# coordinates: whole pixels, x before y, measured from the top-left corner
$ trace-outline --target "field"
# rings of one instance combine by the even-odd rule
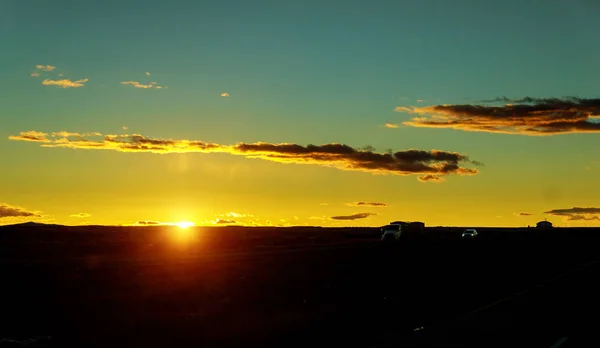
[[[556,229],[551,230],[479,228],[480,238],[472,241],[460,239],[461,228],[432,228],[394,245],[385,245],[379,241],[380,233],[377,228],[252,228],[232,227],[180,229],[176,227],[70,227],[46,225],[0,226],[0,271],[2,275],[0,346],[20,346],[17,342],[32,339],[34,347],[196,346],[286,346],[329,345],[352,347],[370,347],[414,338],[416,328],[440,325],[480,307],[521,291],[597,258],[600,229]]]

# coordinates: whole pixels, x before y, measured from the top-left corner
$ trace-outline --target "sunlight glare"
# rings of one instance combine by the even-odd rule
[[[196,225],[192,222],[186,221],[182,221],[175,224],[182,229],[186,229],[187,228]]]

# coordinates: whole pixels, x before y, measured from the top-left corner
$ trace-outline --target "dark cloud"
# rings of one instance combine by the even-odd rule
[[[361,201],[357,202],[350,203],[347,205],[354,206],[362,206],[381,207],[388,207],[389,205],[389,204],[381,202],[364,202]]]
[[[580,207],[572,207],[574,208],[559,209],[555,209],[543,212],[546,214],[563,217],[566,220],[572,221],[581,220],[600,220],[600,208],[594,207],[586,207],[588,208]]]
[[[4,203],[0,203],[0,218],[11,217],[41,217],[41,215],[37,213],[28,211],[22,208],[9,205]]]
[[[162,223],[158,221],[142,220],[144,221],[139,221],[135,223],[138,225],[161,225]]]
[[[419,181],[424,182],[438,182],[438,183],[443,181],[443,178],[440,177],[435,175],[427,174],[428,175],[419,176],[418,179]]]
[[[351,220],[364,219],[377,214],[373,213],[358,213],[354,214],[345,216],[332,216],[331,219],[336,220]]]
[[[124,152],[147,152],[164,154],[192,152],[209,153],[223,153],[284,163],[309,164],[332,167],[343,170],[363,171],[376,174],[411,175],[433,175],[437,177],[447,175],[474,175],[478,173],[478,169],[462,166],[467,164],[478,166],[483,164],[469,159],[466,155],[439,150],[419,150],[413,149],[395,152],[391,151],[384,153],[376,152],[371,146],[360,149],[343,144],[303,145],[286,143],[274,144],[262,142],[254,143],[238,143],[234,145],[223,145],[194,140],[153,139],[138,134],[130,135],[102,135],[98,133],[78,134],[80,133],[58,132],[50,134],[40,132],[28,131],[16,136],[9,136],[10,140],[40,142],[42,147],[59,147],[63,148],[109,150]],[[100,137],[100,139],[89,139],[85,137]]]
[[[515,215],[520,216],[530,216],[534,215],[533,213],[523,212],[518,212],[520,213],[516,213]]]
[[[402,124],[417,127],[447,128],[497,133],[535,135],[553,135],[567,133],[600,133],[600,122],[593,122],[600,117],[600,99],[589,99],[573,97],[557,98],[535,98],[527,97],[515,100],[504,97],[500,97],[495,99],[484,101],[492,103],[503,102],[508,104],[496,106],[470,104],[456,105],[438,105],[422,107],[397,107],[395,111],[421,115]]]
[[[236,221],[228,219],[220,219],[220,218],[216,220],[215,224],[235,224],[236,222]]]

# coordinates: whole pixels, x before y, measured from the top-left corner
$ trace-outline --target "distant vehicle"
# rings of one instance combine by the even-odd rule
[[[402,231],[402,226],[399,224],[395,224],[393,223],[382,227],[382,235],[381,240],[384,241],[395,241],[399,239]]]
[[[466,239],[473,239],[477,237],[478,236],[478,232],[474,229],[467,229],[462,233],[461,238]]]

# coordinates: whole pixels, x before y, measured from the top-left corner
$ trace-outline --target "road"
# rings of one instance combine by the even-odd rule
[[[452,328],[448,320],[533,286],[586,262],[596,254],[592,244],[588,243],[572,246],[558,244],[536,245],[493,242],[485,243],[433,243],[387,246],[367,240],[362,242],[283,248],[260,251],[183,255],[161,258],[98,258],[56,261],[8,263],[0,264],[3,286],[0,338],[6,339],[1,347],[13,344],[6,340],[23,340],[38,336],[52,336],[51,347],[101,347],[118,345],[156,347],[178,344],[213,346],[303,347],[309,345],[331,345],[349,347],[372,347],[416,337],[413,328],[425,327],[420,337],[445,341],[487,339],[485,346],[492,346],[485,332],[491,327],[503,332],[494,342],[516,337],[521,327],[517,323],[527,324],[531,339],[543,340],[546,348],[563,337],[568,337],[564,345],[573,344],[584,336],[568,325],[576,312],[569,304],[590,304],[594,287],[585,288],[587,277],[560,280],[567,285],[543,296],[539,295],[536,310],[520,310],[518,318],[508,316],[511,312],[496,306],[477,312]],[[530,325],[559,313],[560,320],[548,320],[550,326]],[[524,297],[502,303],[519,309]],[[481,331],[482,335],[472,335],[475,323]],[[560,291],[570,293],[570,297],[559,297]],[[555,301],[572,297],[574,302]],[[430,328],[437,323],[436,335]]]

